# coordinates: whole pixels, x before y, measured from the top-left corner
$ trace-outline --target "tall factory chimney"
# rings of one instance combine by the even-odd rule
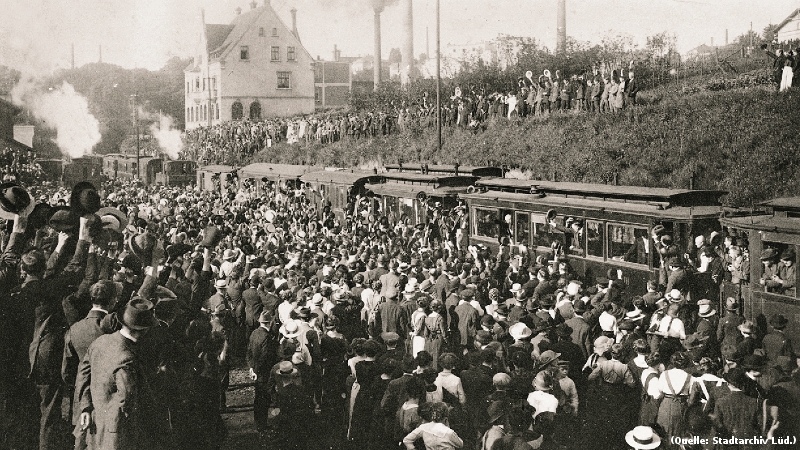
[[[728,29],[726,29],[725,32],[725,45],[727,46],[729,43],[729,38]]]
[[[75,48],[74,43],[72,43],[71,48],[71,67],[74,71],[75,67]]]
[[[374,89],[377,90],[379,85],[381,82],[382,56],[381,49],[382,42],[381,41],[381,14],[385,6],[384,0],[373,0],[374,18],[374,61],[373,68],[374,76],[373,74]]]
[[[404,39],[401,51],[402,62],[401,73],[401,84],[407,84],[413,80],[414,72],[414,54],[413,41],[414,37],[413,30],[413,0],[401,0],[402,25],[404,32]]]
[[[566,52],[566,0],[558,0],[557,23],[557,36],[556,53],[562,54]]]

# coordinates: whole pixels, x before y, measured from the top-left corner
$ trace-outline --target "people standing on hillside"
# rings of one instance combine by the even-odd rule
[[[636,106],[636,100],[640,87],[638,82],[639,81],[635,79],[633,71],[630,70],[628,79],[626,83],[625,91],[627,95],[628,101],[631,106]]]

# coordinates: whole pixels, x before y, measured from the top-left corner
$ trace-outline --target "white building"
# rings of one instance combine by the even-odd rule
[[[800,7],[794,11],[776,27],[777,38],[778,42],[784,42],[798,40],[800,39]]]
[[[292,28],[288,27],[278,16],[267,0],[260,6],[254,1],[250,3],[250,11],[244,12],[238,7],[232,24],[206,24],[203,13],[198,42],[193,61],[185,70],[185,112],[187,129],[245,118],[257,119],[265,117],[294,115],[315,112],[315,91],[313,58],[301,43],[296,27],[296,10],[292,10]]]

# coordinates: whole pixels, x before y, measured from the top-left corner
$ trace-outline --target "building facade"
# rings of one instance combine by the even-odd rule
[[[794,11],[776,27],[776,39],[781,43],[800,40],[800,7]]]
[[[346,61],[321,61],[317,60],[314,65],[315,81],[315,104],[318,109],[347,106],[348,104],[351,91],[352,81],[351,63]]]
[[[270,117],[312,113],[315,108],[315,91],[313,58],[300,41],[296,26],[296,10],[292,10],[292,28],[288,27],[269,4],[269,0],[265,0],[261,6],[254,2],[250,3],[250,10],[244,13],[239,7],[232,24],[206,24],[203,16],[199,43],[192,62],[185,70],[185,104],[186,128],[191,129],[227,121],[248,118],[254,120]]]

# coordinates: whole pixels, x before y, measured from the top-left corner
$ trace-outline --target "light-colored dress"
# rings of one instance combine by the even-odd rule
[[[427,316],[424,311],[417,310],[413,313],[411,318],[413,331],[412,344],[412,356],[416,359],[417,354],[425,348],[425,334],[426,330],[425,321]]]

